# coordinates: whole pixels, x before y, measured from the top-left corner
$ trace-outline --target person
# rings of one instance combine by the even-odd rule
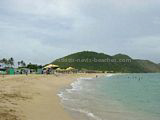
[[[28,70],[25,71],[26,75],[28,75]]]
[[[98,75],[96,75],[96,78],[98,78]]]
[[[5,74],[3,71],[2,75],[3,73],[3,77],[4,79],[4,74]]]
[[[49,74],[49,70],[46,70],[46,74],[48,75]]]

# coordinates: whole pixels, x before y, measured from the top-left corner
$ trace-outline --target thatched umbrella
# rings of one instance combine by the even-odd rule
[[[58,68],[55,70],[60,71],[61,71],[61,68]]]
[[[50,64],[44,67],[46,69],[51,68],[55,69],[60,67],[59,66],[54,64]]]
[[[55,71],[54,70],[58,68],[59,68],[59,66],[54,64],[50,64],[44,67],[45,70],[46,68],[46,74],[54,74]]]
[[[72,67],[68,67],[66,70],[69,71],[74,70],[76,69]]]
[[[65,69],[57,68],[56,71],[67,71]]]

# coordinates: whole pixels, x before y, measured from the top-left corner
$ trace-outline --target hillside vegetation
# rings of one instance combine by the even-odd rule
[[[89,51],[82,51],[84,52],[80,52],[72,54],[56,60],[51,63],[59,65],[62,68],[66,68],[70,66],[80,70],[93,70],[106,71],[110,71],[126,73],[141,73],[156,72],[160,72],[160,65],[157,64],[147,60],[139,60],[133,59],[127,55],[121,54],[119,54],[112,56],[102,53],[100,53]]]

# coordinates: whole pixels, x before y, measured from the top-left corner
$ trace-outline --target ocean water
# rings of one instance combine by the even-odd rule
[[[68,87],[64,89],[58,94],[61,98],[62,103],[65,107],[66,111],[68,111],[75,120],[160,120],[160,74],[153,74],[109,74],[104,77],[96,78],[80,78]]]

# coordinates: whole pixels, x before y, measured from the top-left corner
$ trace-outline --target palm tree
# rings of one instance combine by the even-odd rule
[[[22,67],[26,67],[26,63],[22,60],[23,61],[20,61],[21,68]]]
[[[26,63],[24,61],[22,65],[24,67],[26,67]]]
[[[12,67],[14,64],[14,59],[12,57],[8,60],[8,64]]]
[[[8,64],[8,60],[5,58],[3,58],[2,61],[3,64],[5,64],[5,68]]]
[[[0,62],[1,63],[3,63],[1,59]]]
[[[2,63],[3,63],[1,59],[0,62],[1,63]],[[0,64],[0,68],[1,67],[3,66]]]
[[[19,62],[18,60],[18,69],[21,64],[20,60]]]

